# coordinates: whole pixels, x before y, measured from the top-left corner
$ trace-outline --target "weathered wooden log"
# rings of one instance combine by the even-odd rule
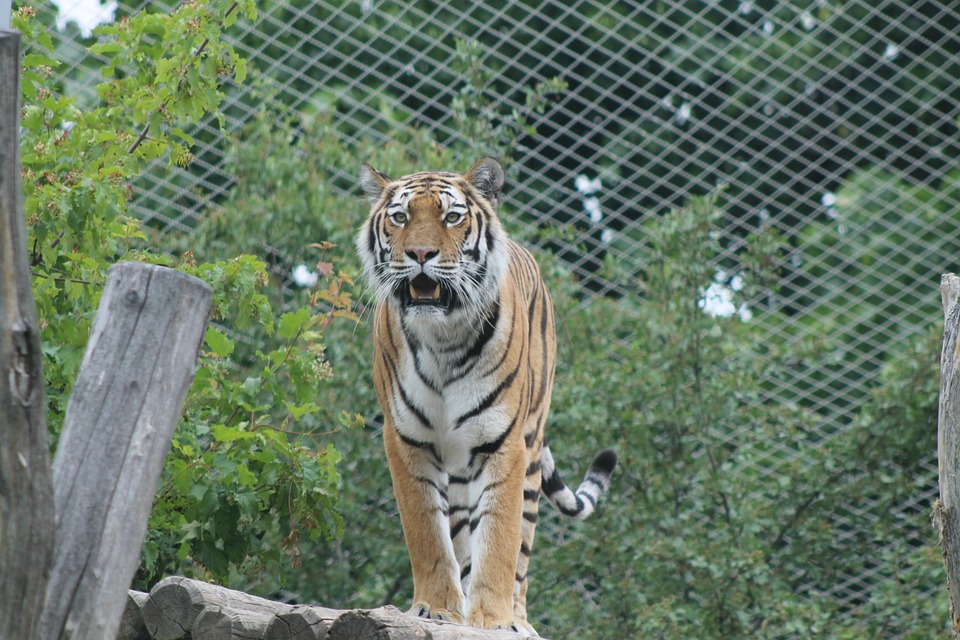
[[[934,518],[938,528],[947,572],[947,585],[951,606],[950,610],[953,639],[960,639],[960,305],[957,300],[960,295],[960,278],[953,274],[946,274],[941,277],[940,293],[945,316],[944,337],[941,357],[938,420],[938,449],[940,498],[934,506]]]
[[[32,292],[23,212],[19,155],[19,103],[20,33],[0,29],[0,638],[31,640],[40,636],[42,610],[54,547],[54,503],[47,431],[38,324]]]
[[[265,636],[269,624],[275,617],[273,613],[268,613],[230,609],[220,609],[213,607],[207,607],[199,614],[196,620],[191,633],[192,640],[262,640]]]
[[[511,632],[478,629],[459,624],[422,619],[408,615],[391,606],[370,610],[338,610],[308,605],[291,605],[275,602],[223,587],[181,577],[171,577],[160,582],[152,590],[143,607],[143,618],[152,640],[177,640],[188,638],[195,640],[402,640],[414,638],[431,638],[435,640],[514,640],[519,636]]]
[[[131,589],[128,593],[117,634],[117,640],[151,640],[143,618],[142,608],[149,597],[149,594]]]
[[[287,605],[204,582],[175,576],[163,580],[152,589],[143,609],[144,621],[153,640],[177,640],[188,637],[193,631],[198,618],[205,610],[242,612],[257,615],[273,616],[293,609],[293,605]]]
[[[406,614],[391,606],[386,606],[375,609],[347,611],[336,620],[329,632],[328,640],[407,640],[419,638],[435,640],[517,640],[518,634],[508,631],[479,629],[460,624],[421,619]]]
[[[307,605],[297,605],[290,610],[276,615],[269,625],[264,640],[326,640],[331,626],[345,611]]]
[[[111,269],[72,394],[53,466],[57,551],[47,592],[43,623],[44,633],[48,638],[99,639],[116,636],[128,589],[139,562],[139,555],[156,486],[189,385],[192,380],[212,298],[211,288],[198,279],[165,267],[138,263],[120,263]]]

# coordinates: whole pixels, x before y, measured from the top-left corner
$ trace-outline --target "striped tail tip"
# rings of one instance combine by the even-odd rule
[[[617,454],[610,448],[599,453],[590,466],[582,482],[575,492],[565,485],[555,465],[549,447],[543,446],[541,458],[541,465],[543,474],[542,489],[547,498],[564,514],[579,519],[587,518],[594,510],[599,499],[606,493],[612,473],[617,463]]]

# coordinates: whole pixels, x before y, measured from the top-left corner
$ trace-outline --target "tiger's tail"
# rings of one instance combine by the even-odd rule
[[[617,454],[611,449],[607,449],[598,454],[590,466],[582,482],[575,492],[564,483],[556,467],[548,446],[544,444],[541,455],[542,489],[547,498],[564,514],[579,519],[584,519],[593,512],[599,499],[607,492],[611,475],[617,463]]]

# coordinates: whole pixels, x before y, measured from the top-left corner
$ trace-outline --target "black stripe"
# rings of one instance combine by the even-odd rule
[[[534,460],[528,467],[526,471],[526,476],[530,476],[536,473],[541,470],[541,464],[540,460]]]
[[[450,536],[451,540],[455,540],[458,534],[471,522],[467,519],[462,519],[450,528]]]
[[[468,483],[470,479],[465,477],[450,474],[448,478],[449,483],[454,484],[464,484]]]
[[[480,403],[473,409],[457,419],[454,429],[460,428],[469,419],[478,415],[491,407],[496,400],[505,390],[511,386],[518,373],[521,363],[518,362],[517,366],[493,391],[480,401]]]
[[[539,490],[532,489],[525,489],[523,492],[523,496],[524,500],[538,501],[540,494]]]
[[[530,557],[532,552],[530,548],[526,543],[522,542],[521,541],[520,552],[521,554],[527,557]]]
[[[402,385],[397,379],[397,385],[396,385],[402,400],[407,407],[427,429],[432,430],[433,428],[426,416],[419,408],[414,405],[407,395]],[[395,368],[393,372],[395,379],[396,377]]]
[[[470,574],[471,570],[471,564],[468,563],[466,566],[461,569],[461,581],[465,579],[466,576]]]
[[[475,341],[454,366],[455,368],[459,368],[465,365],[470,360],[479,356],[485,347],[494,336],[500,319],[500,306],[499,299],[494,303],[492,317],[482,319],[482,330]]]
[[[583,484],[591,484],[597,487],[600,492],[605,492],[606,488],[603,483],[592,476],[589,475],[583,479]]]
[[[476,240],[473,248],[471,251],[475,261],[479,261],[481,253],[480,248],[480,243],[485,233],[484,229],[486,221],[484,211],[479,210],[474,217],[477,223],[476,228]]]
[[[445,502],[447,499],[447,495],[445,490],[440,487],[437,483],[430,479],[422,476],[414,476],[414,479],[424,484],[426,484],[434,488],[442,498]]]
[[[377,236],[376,225],[376,221],[371,221],[371,224],[369,225],[369,229],[367,241],[367,247],[368,251],[371,256],[376,257],[376,251],[375,253]]]
[[[490,454],[496,452],[505,441],[508,436],[516,426],[520,414],[516,414],[509,427],[497,438],[472,448],[470,451],[471,455],[469,463],[472,466],[476,457],[483,454]]]
[[[577,492],[577,497],[582,499],[590,503],[591,507],[595,508],[596,504],[596,499],[592,494],[585,492]]]
[[[484,234],[486,241],[488,253],[493,251],[495,243],[493,233],[493,225],[488,223]]]
[[[555,470],[550,476],[542,480],[542,489],[547,496],[552,495],[567,488],[559,473]]]
[[[570,516],[574,516],[580,513],[584,510],[583,502],[579,496],[575,496],[576,498],[576,507],[572,508],[568,508],[561,505],[557,505],[558,509],[565,515]]]
[[[513,340],[516,326],[517,314],[513,314],[511,317],[511,325],[506,340],[506,346],[496,364],[483,373],[481,377],[489,375],[497,371],[503,364],[511,353],[509,346]]]
[[[407,437],[398,430],[397,431],[398,435],[403,443],[416,448],[428,450],[438,462],[442,460],[437,453],[432,443],[428,442],[420,441]]]
[[[534,430],[524,435],[525,448],[529,449],[534,445],[541,430],[544,414],[540,412]],[[531,409],[531,415],[533,412]]]
[[[525,511],[523,513],[523,519],[529,522],[534,523],[538,522],[538,514]]]
[[[392,379],[396,381],[396,387],[402,400],[407,407],[418,419],[426,429],[431,430],[434,428],[421,409],[413,404],[400,381],[400,377],[398,373],[397,364],[392,358],[384,357],[384,361],[388,366]],[[391,331],[387,331],[387,336],[393,353],[401,353],[395,342]],[[402,326],[401,333],[403,333]]]

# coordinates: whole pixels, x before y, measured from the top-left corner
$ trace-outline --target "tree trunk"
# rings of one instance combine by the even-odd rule
[[[194,370],[213,294],[204,282],[168,268],[138,263],[120,263],[111,269],[68,409],[53,468],[57,522],[57,552],[48,588],[43,621],[44,635],[49,638],[98,639],[116,636],[129,587],[136,570],[156,487]]]
[[[957,304],[960,293],[960,278],[952,274],[942,275],[940,290],[945,317],[944,336],[941,360],[938,425],[938,449],[940,498],[934,507],[934,516],[940,536],[943,554],[947,572],[947,583],[951,606],[950,610],[952,635],[955,640],[960,638],[960,304]]]
[[[40,637],[40,620],[54,545],[54,503],[50,469],[38,324],[32,292],[26,246],[26,234],[21,202],[19,148],[19,53],[20,33],[0,30],[0,638],[34,639]]]

